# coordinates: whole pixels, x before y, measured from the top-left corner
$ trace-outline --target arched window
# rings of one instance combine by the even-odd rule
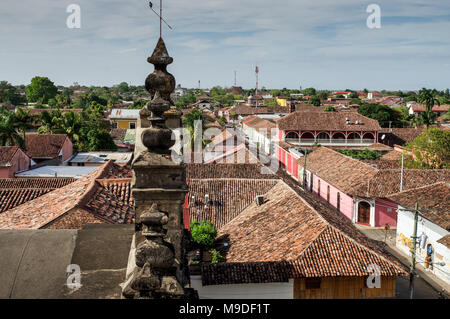
[[[337,132],[332,135],[332,139],[345,140],[345,136],[344,134],[340,132]]]
[[[298,141],[299,137],[299,136],[297,132],[292,132],[294,131],[287,133],[285,137],[287,139],[297,139]]]
[[[362,201],[358,203],[358,218],[357,222],[363,224],[370,224],[370,210],[371,206],[368,202]]]
[[[302,132],[301,138],[304,139],[314,139],[314,134],[310,132],[304,132],[303,134]]]
[[[363,139],[369,139],[374,140],[375,138],[373,134],[371,133],[366,133],[363,135]]]
[[[321,193],[320,195],[321,191],[320,193],[321,189],[320,191],[321,182],[319,178],[318,183],[318,189],[317,193],[320,197]]]
[[[329,134],[325,132],[322,132],[317,135],[317,140],[329,140],[330,138]]]
[[[360,140],[361,138],[360,134],[354,132],[350,133],[347,137],[347,140]]]

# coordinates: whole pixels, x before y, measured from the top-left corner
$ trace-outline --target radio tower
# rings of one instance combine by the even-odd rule
[[[258,79],[259,69],[257,65],[255,70],[256,78],[256,86],[255,95],[259,94],[258,93]]]
[[[234,85],[236,88],[237,84],[237,79],[236,81],[237,75],[237,71],[234,71]]]

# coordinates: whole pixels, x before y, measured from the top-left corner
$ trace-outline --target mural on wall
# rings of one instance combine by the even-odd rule
[[[411,250],[412,248],[412,242],[411,238],[405,236],[404,234],[400,233],[399,235],[400,241],[402,244],[403,245],[409,247]]]

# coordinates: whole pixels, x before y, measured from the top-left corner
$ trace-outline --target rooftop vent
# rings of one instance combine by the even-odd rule
[[[256,196],[256,203],[259,207],[260,206],[264,204],[264,197],[263,195],[260,195]]]

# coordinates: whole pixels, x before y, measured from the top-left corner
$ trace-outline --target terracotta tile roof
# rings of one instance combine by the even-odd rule
[[[95,214],[100,216],[109,221],[114,223],[125,224],[129,224],[134,223],[134,216],[135,212],[131,195],[131,179],[123,179],[119,180],[97,180],[95,185],[96,189],[94,194],[88,198],[86,202],[81,205],[87,208]]]
[[[306,169],[317,176],[323,179],[342,191],[350,195],[355,195],[363,197],[375,197],[382,198],[386,196],[400,191],[400,169],[383,169],[390,164],[382,165],[376,168],[367,163],[352,158],[325,147],[319,147],[314,151],[307,155]],[[405,169],[403,176],[403,189],[405,190],[444,181],[450,181],[450,170],[431,170]],[[296,162],[303,168],[304,162],[303,157]]]
[[[122,178],[124,173],[123,168],[109,161],[85,176],[61,188],[56,189],[41,196],[0,214],[0,229],[38,229],[46,226],[59,217],[76,207],[83,208],[91,212],[97,217],[111,223],[127,223],[132,221],[133,215],[130,207],[127,207],[131,199],[127,199],[119,194],[118,188],[123,186],[127,183],[120,179],[115,187],[113,181],[98,181],[104,179],[110,179],[114,177]],[[111,176],[116,173],[120,176]]]
[[[243,115],[264,114],[287,113],[289,113],[289,107],[281,106],[263,106],[255,107],[245,104],[240,104],[233,107],[229,110],[230,113],[234,112],[238,115]]]
[[[210,220],[218,230],[235,217],[251,203],[255,200],[256,196],[265,194],[276,184],[278,180],[261,179],[260,180],[250,179],[192,179],[188,181],[189,191],[188,197],[189,203],[189,210],[191,221],[199,221],[205,219]],[[205,195],[209,195],[209,203],[206,202]]]
[[[263,129],[267,129],[267,133],[270,135],[272,129],[276,128],[276,124],[272,121],[265,119],[261,119],[263,118],[256,117],[245,123],[245,125],[246,125],[253,128],[257,130]]]
[[[26,153],[29,157],[33,158],[44,159],[52,159],[58,157],[64,143],[68,137],[64,134],[48,134],[26,133]]]
[[[400,264],[389,260],[390,256],[361,233],[343,216],[327,209],[318,210],[312,206],[285,183],[280,180],[269,192],[264,195],[266,201],[260,206],[253,202],[237,216],[219,230],[217,242],[222,248],[218,248],[226,259],[226,263],[210,265],[203,275],[205,284],[217,284],[247,282],[267,282],[280,280],[285,281],[286,278],[340,276],[368,276],[367,265],[376,264],[380,266],[382,275],[387,276],[406,275],[405,271]],[[248,270],[240,273],[237,278],[229,278],[245,267],[246,262],[250,264],[249,268],[267,267],[273,269],[273,274],[267,274],[261,278],[258,274],[253,275]],[[230,244],[226,247],[219,244],[225,241]],[[276,264],[258,265],[254,263],[280,263]],[[286,262],[283,267],[282,262]]]
[[[127,130],[128,129],[120,129],[116,128],[118,129],[111,129],[110,134],[112,138],[116,144],[124,144],[125,142],[125,137]]]
[[[450,105],[448,104],[443,104],[439,105],[434,105],[432,109],[432,111],[446,111],[449,109]],[[420,104],[416,104],[412,106],[412,110],[422,112],[420,111],[425,111],[426,107],[426,105]]]
[[[361,189],[363,196],[372,197],[370,196],[382,198],[395,193],[400,192],[400,187],[401,169],[383,169],[370,179],[364,195],[364,188]],[[405,169],[403,173],[403,190],[407,190],[416,188],[441,182],[450,182],[450,170],[441,169],[443,170],[419,169]]]
[[[439,239],[437,242],[440,243],[448,248],[450,248],[450,234],[448,235],[447,235]]]
[[[401,164],[400,161],[396,160],[385,160],[381,159],[379,160],[363,160],[362,162],[366,163],[375,167],[375,168],[382,169],[396,169],[401,168]]]
[[[335,130],[364,131],[377,131],[381,129],[377,121],[366,117],[355,112],[318,112],[306,111],[304,112],[295,112],[276,120],[278,128],[282,130],[322,130],[331,131]],[[357,121],[362,121],[363,124],[346,124],[346,117],[353,123]]]
[[[0,166],[5,167],[11,166],[12,165],[11,161],[15,154],[19,149],[19,147],[17,146],[0,146]]]
[[[263,168],[262,164],[203,164],[191,163],[186,165],[186,172],[187,180],[196,179],[226,178],[233,178],[256,179],[272,179],[277,178],[276,175],[270,174],[262,174],[262,168]]]
[[[63,187],[75,181],[73,178],[44,178],[46,179],[38,178],[25,179],[17,178],[11,178],[9,179],[0,179],[0,213],[13,208],[36,198],[54,190],[54,189]]]
[[[306,156],[306,169],[329,183],[340,190],[348,194],[357,195],[361,195],[361,185],[367,189],[367,181],[374,177],[378,173],[377,169],[370,165],[347,156],[325,147],[320,147]],[[300,158],[297,162],[302,168],[304,165],[304,159]]]
[[[412,189],[401,192],[388,196],[389,199],[408,209],[415,209],[415,202],[419,203],[419,210],[429,210],[420,213],[422,216],[450,232],[450,179],[449,182],[445,183],[444,182]]]
[[[422,133],[423,129],[421,128],[392,128],[391,130],[387,129],[382,129],[379,133],[379,138],[381,143],[391,146],[398,145],[403,145],[414,140],[418,136]],[[384,134],[384,139],[383,137]]]
[[[59,188],[67,185],[71,183],[77,179],[74,178],[2,178],[0,181],[0,189],[21,189],[26,188],[30,189],[34,188],[49,189]]]

